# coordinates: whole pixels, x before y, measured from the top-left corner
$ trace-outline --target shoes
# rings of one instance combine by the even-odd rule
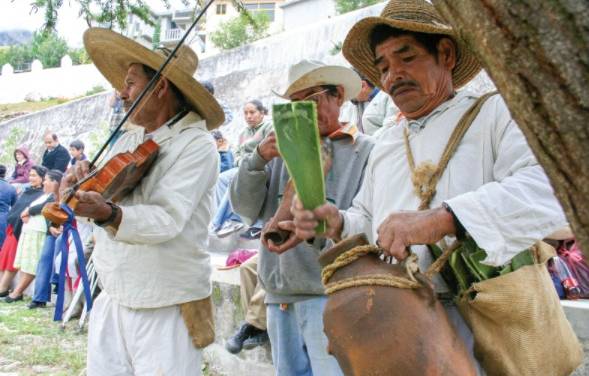
[[[0,298],[3,298],[8,296],[10,291],[8,290],[4,290],[6,291],[0,292]]]
[[[251,240],[259,239],[260,238],[262,229],[257,227],[249,227],[244,233],[240,234],[240,238]]]
[[[252,336],[251,336],[244,341],[243,344],[242,348],[246,350],[249,350],[254,348],[258,346],[264,345],[265,343],[269,342],[269,339],[267,331],[261,331],[260,329],[260,332]]]
[[[46,307],[46,302],[42,302],[32,301],[33,302],[29,303],[27,307],[30,309],[42,308]]]
[[[21,301],[23,300],[23,296],[22,294],[14,298],[13,298],[9,296],[6,297],[5,300],[6,303],[12,303],[17,301]]]
[[[239,353],[242,349],[245,341],[250,338],[258,334],[263,331],[245,322],[239,329],[236,334],[227,340],[225,347],[230,353],[235,354]]]
[[[239,222],[232,221],[228,221],[218,230],[216,232],[217,237],[222,238],[227,236],[239,230],[244,227],[244,224]]]

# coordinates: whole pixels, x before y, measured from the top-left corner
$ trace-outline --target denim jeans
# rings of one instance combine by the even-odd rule
[[[279,304],[268,304],[267,309],[267,328],[271,344],[273,362],[278,376],[339,376],[343,374],[335,358],[327,353],[328,340],[323,331],[323,311],[327,301],[327,297],[317,297],[294,303],[288,304],[287,309],[281,310]]]
[[[215,189],[215,197],[216,211],[212,220],[212,226],[215,231],[219,230],[226,221],[230,220],[240,222],[242,222],[241,218],[234,212],[229,200],[229,187],[233,179],[237,174],[239,168],[233,168],[220,174]]]
[[[54,254],[56,239],[53,235],[47,234],[40,257],[36,272],[33,301],[38,302],[49,302],[51,297],[51,280],[54,273]]]

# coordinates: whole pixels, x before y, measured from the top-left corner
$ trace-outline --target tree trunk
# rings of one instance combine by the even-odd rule
[[[589,1],[583,0],[433,0],[434,5],[466,41],[473,50],[503,96],[514,118],[520,127],[539,162],[545,169],[585,255],[589,259]]]

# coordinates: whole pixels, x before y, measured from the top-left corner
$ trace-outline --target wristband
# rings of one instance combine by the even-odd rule
[[[111,202],[107,202],[107,203],[111,208],[111,213],[109,217],[106,220],[102,221],[94,221],[95,224],[101,227],[106,227],[112,224],[115,220],[120,210],[118,206]]]

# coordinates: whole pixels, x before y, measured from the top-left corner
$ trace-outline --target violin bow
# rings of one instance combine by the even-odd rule
[[[149,91],[153,88],[172,59],[175,57],[178,50],[184,43],[188,36],[196,26],[198,22],[215,0],[209,0],[189,27],[173,50],[169,54],[164,62],[157,71],[140,94],[133,103],[125,115],[96,154],[90,163],[89,169],[92,169],[122,126],[128,119]],[[239,5],[236,6],[243,11],[247,12],[239,0],[232,0]]]

